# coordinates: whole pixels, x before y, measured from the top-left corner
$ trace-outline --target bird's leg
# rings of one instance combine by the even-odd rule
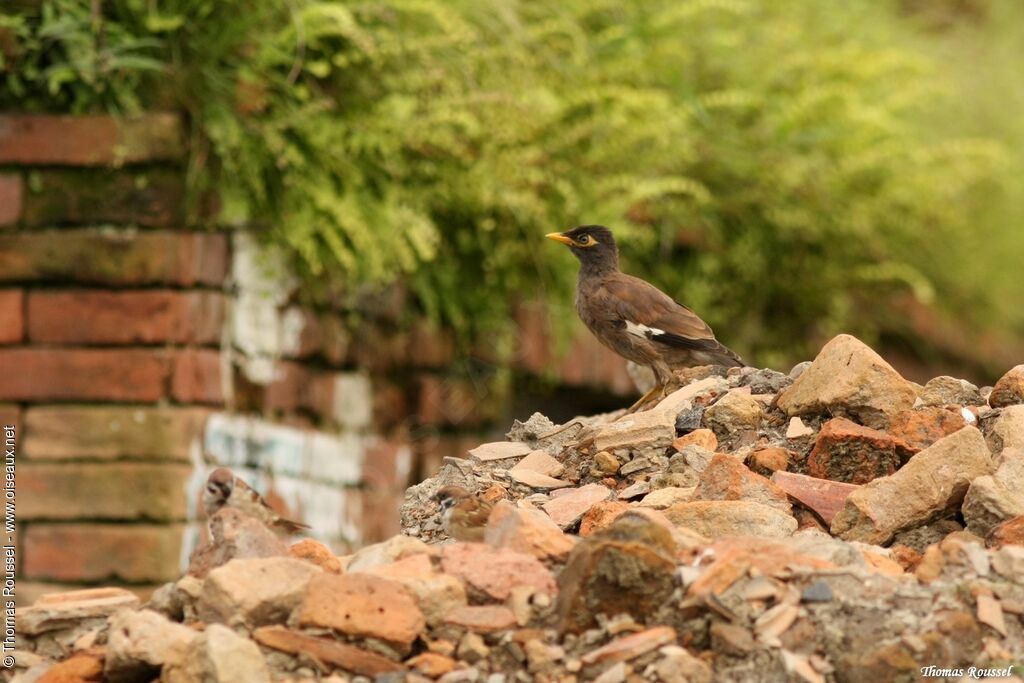
[[[647,392],[631,406],[626,411],[623,415],[628,415],[636,412],[649,401],[664,390],[664,385],[658,383]]]

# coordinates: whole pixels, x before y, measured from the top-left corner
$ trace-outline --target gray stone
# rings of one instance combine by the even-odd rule
[[[701,427],[704,413],[704,406],[698,405],[683,411],[676,416],[675,427],[677,434],[682,435],[695,430]]]
[[[967,406],[983,405],[984,401],[977,386],[965,380],[955,378],[948,376],[939,376],[928,381],[920,393],[920,404],[926,406],[944,406],[948,405]]]

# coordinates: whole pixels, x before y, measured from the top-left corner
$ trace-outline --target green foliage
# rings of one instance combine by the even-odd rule
[[[510,0],[246,0],[111,0],[96,18],[82,1],[43,0],[40,18],[6,18],[20,46],[14,62],[6,64],[0,96],[56,110],[121,109],[171,101],[188,109],[195,127],[193,175],[196,190],[214,186],[224,199],[224,222],[258,226],[271,242],[285,246],[315,285],[350,287],[406,279],[422,310],[471,338],[500,341],[516,301],[542,296],[568,320],[575,265],[565,250],[542,240],[543,233],[589,222],[614,227],[630,270],[653,279],[704,315],[728,344],[765,365],[805,357],[823,338],[842,329],[871,337],[887,298],[898,292],[953,309],[988,293],[947,275],[947,257],[969,244],[973,192],[993,178],[1005,155],[989,140],[922,134],[923,115],[944,105],[943,78],[888,7],[871,0],[825,3],[815,0],[654,0],[642,3],[585,0],[545,3]]]

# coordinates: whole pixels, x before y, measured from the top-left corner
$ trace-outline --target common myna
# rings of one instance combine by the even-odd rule
[[[599,340],[621,356],[640,365],[650,367],[656,377],[656,386],[635,404],[634,409],[660,391],[673,376],[673,369],[701,365],[740,367],[745,365],[738,355],[717,341],[711,328],[691,310],[647,282],[619,271],[617,248],[611,230],[600,225],[587,225],[559,233],[548,233],[546,237],[566,244],[580,262],[575,301],[579,317]]]

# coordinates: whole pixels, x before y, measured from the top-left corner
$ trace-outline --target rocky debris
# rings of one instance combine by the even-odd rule
[[[494,548],[488,545],[472,543],[459,543],[444,547],[441,556],[441,565],[444,571],[463,580],[470,591],[488,599],[507,600],[516,587],[527,587],[537,593],[544,593],[550,596],[555,595],[555,579],[549,569],[531,555],[503,548]]]
[[[288,555],[288,547],[276,534],[259,520],[245,515],[235,508],[224,507],[213,515],[209,522],[211,542],[198,548],[190,559],[189,574],[201,578],[205,577],[214,569],[234,559],[259,558],[283,556]]]
[[[751,471],[734,457],[716,453],[701,474],[698,483],[691,496],[692,501],[748,501],[769,506],[790,514],[792,509],[785,492],[768,479]]]
[[[539,510],[524,508],[518,508],[507,502],[503,501],[496,506],[490,517],[484,540],[488,544],[498,548],[505,548],[532,555],[542,560],[564,561],[574,546],[573,537],[565,535],[551,517]]]
[[[613,615],[625,613],[642,620],[657,610],[673,591],[676,545],[672,535],[667,529],[636,513],[624,513],[607,527],[587,537],[575,547],[558,579],[558,599],[556,607],[559,628],[563,631],[580,632],[592,626],[599,614]]]
[[[665,510],[665,515],[673,524],[690,529],[709,538],[745,534],[775,538],[789,536],[798,529],[796,518],[775,508],[760,503],[743,500],[715,500],[679,503]]]
[[[936,378],[922,388],[906,381],[856,339],[840,337],[788,376],[770,370],[698,368],[681,371],[660,402],[648,411],[579,417],[560,427],[539,414],[513,425],[507,440],[448,455],[437,475],[409,489],[401,510],[404,534],[341,558],[313,540],[282,547],[243,519],[217,518],[212,546],[196,554],[191,573],[155,592],[145,609],[131,592],[101,589],[45,598],[18,613],[19,647],[14,681],[255,681],[355,683],[378,681],[508,683],[515,681],[634,683],[915,680],[924,666],[999,668],[1024,658],[1024,515],[1016,510],[1024,429],[1024,404],[986,405],[987,392],[954,378]],[[452,542],[444,536],[433,494],[443,485],[459,485],[496,505],[479,543]]]
[[[994,527],[985,538],[985,543],[990,547],[1000,548],[1006,545],[1024,545],[1024,515],[1022,515],[1006,521]]]
[[[118,588],[96,588],[42,596],[33,605],[18,610],[16,616],[16,627],[18,632],[30,636],[63,629],[96,620],[102,620],[122,609],[134,609],[140,606],[140,599],[129,591]]]
[[[197,632],[181,624],[173,622],[155,611],[126,609],[118,612],[110,619],[104,670],[104,676],[112,683],[152,679],[165,666],[172,666],[180,663],[194,640],[200,636]]]
[[[552,498],[543,504],[542,508],[561,529],[569,529],[581,520],[584,514],[595,504],[611,499],[614,494],[610,489],[600,484],[589,484]]]
[[[748,390],[737,388],[729,391],[705,411],[705,421],[720,440],[732,442],[738,441],[751,442],[756,439],[756,432],[763,418],[762,405],[752,397]]]
[[[884,428],[895,414],[912,407],[918,395],[913,384],[904,379],[874,351],[852,336],[840,334],[824,346],[810,366],[786,389],[778,396],[777,405],[789,416],[826,413],[846,417],[871,428]]]
[[[343,643],[331,638],[310,635],[276,625],[257,628],[251,636],[259,644],[271,649],[295,655],[301,655],[314,661],[318,661],[362,676],[377,676],[385,674],[406,671],[403,665],[375,652]]]
[[[306,538],[292,544],[288,549],[289,556],[312,563],[325,571],[333,573],[341,573],[344,567],[338,557],[333,554],[327,546],[313,539]]]
[[[829,525],[837,513],[842,509],[849,494],[858,489],[858,485],[841,483],[790,472],[776,472],[771,476],[771,481],[784,492],[822,518]]]
[[[909,460],[906,465],[893,475],[877,479],[853,492],[847,497],[843,508],[832,521],[831,532],[845,539],[878,544],[888,543],[897,532],[926,524],[958,510],[973,479],[993,472],[994,466],[990,452],[980,431],[973,427],[966,427],[938,441]]]
[[[425,627],[425,620],[414,598],[399,582],[367,574],[361,573],[341,575],[322,574],[313,578],[294,616],[296,625],[333,629],[352,636],[369,636],[393,643],[409,645]]]
[[[1024,364],[1014,367],[999,379],[995,385],[989,397],[989,404],[993,407],[1002,407],[1017,404],[1024,404]]]

